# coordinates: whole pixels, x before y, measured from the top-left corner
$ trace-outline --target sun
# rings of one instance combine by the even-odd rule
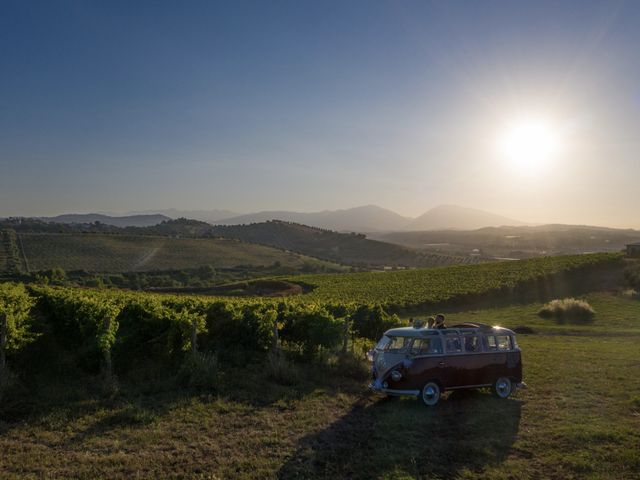
[[[551,121],[543,119],[521,119],[507,125],[499,139],[499,148],[501,155],[508,166],[519,173],[529,175],[539,173],[545,170],[551,165],[559,150],[559,132],[553,125]]]

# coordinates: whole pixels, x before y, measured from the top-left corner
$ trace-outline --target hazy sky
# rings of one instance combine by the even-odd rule
[[[203,209],[224,208],[242,212],[268,209],[319,210],[375,204],[412,216],[442,203],[473,206],[530,222],[565,222],[640,227],[640,2],[482,1],[240,1],[0,1],[0,215],[45,215],[73,211],[127,211],[160,208]],[[543,167],[531,170],[514,167],[498,148],[506,128],[524,117],[540,118],[558,145]]]

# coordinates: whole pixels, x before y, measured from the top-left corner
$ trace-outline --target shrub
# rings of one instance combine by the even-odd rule
[[[541,318],[554,319],[559,323],[588,323],[592,321],[595,316],[595,310],[585,301],[571,298],[553,300],[542,307],[537,313]]]

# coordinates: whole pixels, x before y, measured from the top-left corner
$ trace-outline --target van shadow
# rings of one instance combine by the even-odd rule
[[[409,475],[416,477],[453,478],[462,471],[481,472],[488,466],[501,463],[509,453],[518,433],[521,414],[521,401],[512,399],[502,400],[483,392],[459,391],[451,394],[434,408],[427,408],[414,399],[383,399],[363,397],[347,414],[322,431],[305,437],[299,442],[296,452],[279,471],[278,478],[378,478],[382,476]]]

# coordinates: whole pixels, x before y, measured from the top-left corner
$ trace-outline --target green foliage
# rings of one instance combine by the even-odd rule
[[[395,327],[400,326],[401,322],[397,315],[388,315],[380,305],[371,306],[364,305],[357,308],[352,316],[353,322],[352,329],[356,336],[376,341],[381,337],[386,330]]]
[[[310,285],[313,289],[307,296],[306,301],[312,301],[362,305],[373,304],[380,304],[386,309],[397,309],[439,303],[472,296],[477,296],[491,292],[509,291],[528,282],[542,281],[555,275],[573,272],[585,272],[589,269],[620,261],[621,254],[598,253],[600,254],[547,257],[509,262],[500,262],[475,265],[459,265],[441,268],[407,270],[387,272],[350,273],[338,275],[301,275],[295,280]]]
[[[119,327],[118,317],[122,308],[122,304],[117,298],[103,297],[94,292],[46,287],[34,287],[33,291],[40,300],[40,308],[50,320],[56,336],[61,343],[71,349],[77,349],[80,357],[86,362],[94,365],[111,352],[116,341],[116,337]]]
[[[281,338],[286,341],[301,345],[304,353],[308,357],[314,356],[318,351],[320,347],[329,348],[335,347],[341,340],[344,330],[344,323],[336,319],[325,307],[313,304],[306,307],[291,308],[283,315],[284,325]]]
[[[32,325],[30,313],[31,309],[34,304],[34,299],[30,297],[23,285],[19,285],[6,283],[0,284],[0,326],[4,321],[7,335],[5,350],[8,354],[18,351],[26,345],[34,341],[37,336],[32,330]]]
[[[572,298],[556,299],[546,304],[538,311],[538,315],[542,318],[553,318],[559,323],[587,323],[592,321],[596,313],[589,303],[585,301]]]
[[[634,289],[640,290],[640,262],[634,262],[624,270],[624,274],[626,285]]]

